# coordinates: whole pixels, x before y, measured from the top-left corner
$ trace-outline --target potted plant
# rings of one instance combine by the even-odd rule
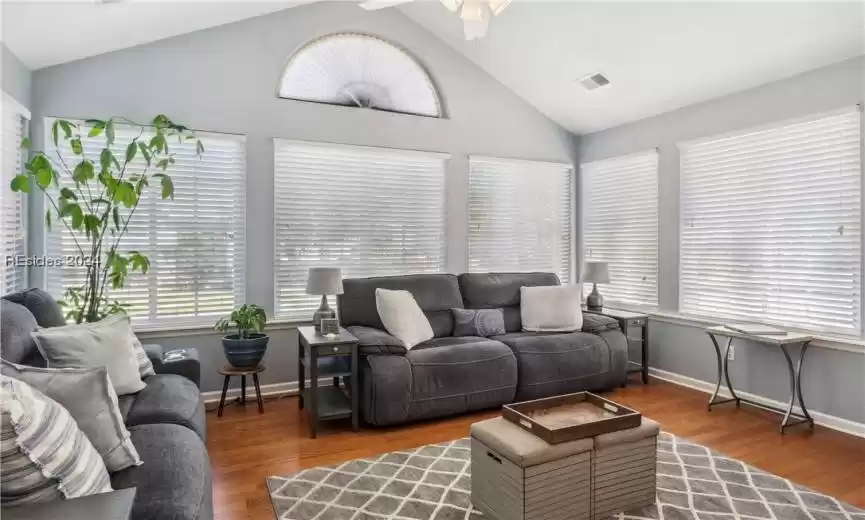
[[[214,328],[222,333],[235,328],[237,333],[228,334],[221,338],[227,360],[235,368],[244,369],[257,367],[266,353],[269,337],[263,332],[267,319],[264,309],[254,304],[246,304],[233,311],[228,317],[220,319]]]
[[[76,252],[85,265],[84,282],[81,286],[65,287],[64,298],[59,302],[67,311],[66,318],[77,323],[98,321],[110,314],[124,312],[128,305],[109,298],[111,290],[123,289],[127,276],[134,272],[147,273],[150,266],[150,259],[140,251],[122,249],[122,243],[132,222],[149,218],[135,212],[151,183],[157,184],[162,199],[174,199],[174,186],[169,173],[176,160],[171,150],[173,140],[195,142],[197,155],[204,153],[203,145],[194,132],[162,115],[158,115],[148,124],[139,124],[124,118],[89,119],[82,123],[60,119],[55,120],[50,127],[53,147],[45,151],[31,150],[29,159],[11,182],[11,191],[30,193],[34,187],[38,189],[32,196],[44,197],[48,208],[45,213],[45,224],[49,231],[52,225],[62,225],[75,245]],[[138,132],[121,153],[115,142],[115,124]],[[102,140],[97,153],[96,149],[85,150],[84,141]],[[60,151],[61,143],[71,149],[72,159],[63,156]],[[22,140],[22,148],[30,148],[29,138]]]

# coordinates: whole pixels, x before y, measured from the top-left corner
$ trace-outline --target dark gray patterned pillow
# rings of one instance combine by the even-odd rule
[[[451,308],[455,320],[453,336],[474,336],[487,337],[498,335],[505,334],[504,318],[502,309],[465,309]]]

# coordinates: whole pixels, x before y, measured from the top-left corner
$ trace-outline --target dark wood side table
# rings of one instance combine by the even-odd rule
[[[648,329],[649,318],[647,314],[639,313],[616,309],[604,308],[597,310],[584,309],[584,311],[605,316],[616,319],[619,323],[621,330],[625,334],[627,343],[630,349],[632,340],[629,334],[630,327],[642,327],[640,340],[641,352],[641,357],[640,364],[629,360],[628,365],[627,373],[641,373],[642,383],[648,385],[649,377],[649,362]]]
[[[307,408],[309,412],[312,439],[316,437],[320,421],[351,417],[353,431],[359,430],[358,362],[358,339],[341,327],[336,337],[327,337],[316,332],[313,326],[298,327],[298,357],[299,405],[301,409]],[[350,379],[350,388],[347,396],[338,385],[340,377]],[[334,386],[320,387],[318,381],[322,378],[333,378]],[[306,378],[310,379],[310,387],[306,388]]]
[[[263,402],[258,375],[267,368],[263,363],[254,368],[246,369],[237,368],[227,365],[218,371],[224,378],[224,383],[217,415],[222,416],[230,380],[232,376],[241,376],[241,396],[238,402],[245,406],[247,401],[246,398],[246,376],[252,376],[257,398],[259,413],[263,413]]]
[[[70,520],[130,520],[134,500],[136,493],[136,488],[126,488],[106,493],[96,494],[83,497],[26,506],[12,507],[2,507],[2,516],[3,520],[55,520],[59,519]]]

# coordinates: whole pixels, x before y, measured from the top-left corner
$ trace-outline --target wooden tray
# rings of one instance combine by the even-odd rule
[[[502,411],[503,417],[549,443],[554,444],[576,440],[621,430],[640,427],[642,414],[589,392],[571,394],[505,405]]]

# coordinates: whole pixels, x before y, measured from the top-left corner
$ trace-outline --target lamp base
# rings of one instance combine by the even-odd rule
[[[588,310],[593,310],[597,311],[603,309],[603,296],[598,292],[597,284],[593,284],[593,288],[592,292],[588,295],[586,301],[586,305]]]
[[[321,319],[332,319],[336,318],[336,312],[328,306],[327,296],[322,294],[320,307],[315,312],[313,315],[313,324],[317,333],[321,334]]]

